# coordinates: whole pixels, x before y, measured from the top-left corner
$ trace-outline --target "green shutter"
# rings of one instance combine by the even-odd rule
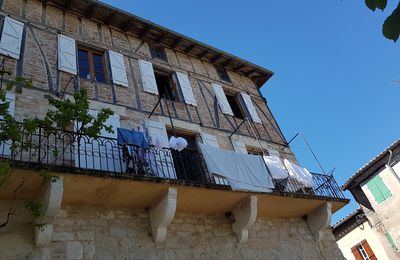
[[[395,243],[394,242],[394,241],[390,234],[386,231],[385,230],[385,234],[392,247],[397,251],[398,249]]]
[[[377,175],[367,183],[368,190],[369,189],[370,190],[374,197],[377,203],[379,204],[386,200],[388,198],[392,196],[391,192],[390,191],[384,183],[382,179],[379,175]]]

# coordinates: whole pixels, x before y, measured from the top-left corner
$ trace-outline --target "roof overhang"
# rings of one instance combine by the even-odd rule
[[[41,0],[44,4],[52,5],[65,11],[77,14],[78,15],[118,29],[153,44],[163,46],[174,50],[212,63],[216,66],[220,66],[246,76],[253,80],[260,89],[264,84],[273,74],[270,70],[266,69],[228,53],[203,43],[142,18],[122,10],[96,0]]]

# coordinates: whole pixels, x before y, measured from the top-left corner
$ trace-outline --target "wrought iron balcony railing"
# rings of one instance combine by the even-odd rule
[[[228,182],[222,178],[211,176],[208,172],[202,155],[196,151],[187,149],[179,152],[166,148],[159,149],[152,147],[143,150],[139,147],[118,145],[116,139],[104,137],[92,138],[85,136],[78,136],[75,132],[62,131],[45,134],[41,127],[33,134],[24,134],[23,144],[30,143],[29,148],[21,149],[12,146],[11,141],[0,142],[0,157],[4,159],[10,159],[30,168],[38,166],[47,167],[53,170],[85,171],[89,174],[110,174],[137,178],[166,179],[201,185],[205,185],[229,189]],[[331,198],[345,199],[334,178],[330,175],[317,174],[313,173],[313,187],[306,188],[302,184],[291,179],[275,184],[274,192],[302,194]]]

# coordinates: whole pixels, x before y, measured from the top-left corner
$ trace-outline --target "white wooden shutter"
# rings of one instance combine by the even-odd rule
[[[219,145],[218,140],[216,136],[205,133],[201,133],[201,138],[204,144],[205,144],[215,147],[219,148]]]
[[[123,55],[119,53],[111,51],[109,51],[109,55],[110,63],[112,78],[114,84],[121,85],[127,87],[128,87],[128,82],[126,69]]]
[[[212,86],[214,93],[216,96],[218,103],[219,106],[224,114],[232,115],[233,117],[233,112],[228,101],[223,89],[220,85],[216,84],[213,83]]]
[[[154,94],[159,95],[157,85],[153,68],[152,63],[149,62],[144,60],[139,60],[139,65],[141,76],[144,91],[147,92]]]
[[[197,106],[197,105],[193,92],[193,90],[190,84],[189,80],[188,75],[180,72],[176,72],[176,74],[179,84],[181,90],[184,98],[185,103],[190,105]]]
[[[236,140],[232,140],[233,147],[235,152],[243,153],[247,154],[248,153],[245,143],[241,141]]]
[[[20,56],[20,53],[23,33],[24,23],[20,22],[9,17],[5,17],[3,29],[0,44],[0,53],[7,56],[14,58],[18,60]]]
[[[244,103],[247,109],[248,113],[253,121],[253,122],[260,123],[261,123],[261,120],[257,113],[257,112],[254,106],[250,96],[248,94],[241,92],[243,93],[240,93]]]
[[[59,34],[58,37],[58,70],[62,71],[76,75],[77,73],[76,47],[76,43],[75,40],[66,36]]]
[[[145,158],[148,158],[150,166],[154,175],[165,178],[170,178],[175,179],[177,178],[176,174],[172,155],[170,150],[166,151],[167,150],[156,151],[151,149]],[[146,120],[145,125],[147,132],[148,137],[152,139],[158,138],[162,141],[163,147],[169,147],[169,142],[167,133],[166,128],[164,123]]]
[[[274,149],[267,149],[268,155],[273,156],[281,157],[280,156],[280,155],[279,151],[278,151]]]
[[[11,140],[7,140],[7,141],[1,143],[0,146],[0,155],[4,157],[10,157],[12,153],[11,150]],[[15,94],[13,93],[7,93],[6,96],[6,101],[10,102],[9,103],[8,112],[11,116],[15,116]],[[3,119],[3,117],[0,117],[0,119]]]

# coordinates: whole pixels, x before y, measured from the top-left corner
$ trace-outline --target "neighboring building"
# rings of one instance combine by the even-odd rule
[[[386,253],[375,231],[371,227],[363,211],[359,208],[338,222],[333,228],[333,233],[336,239],[337,243],[345,258],[349,260],[352,259],[371,259],[369,260],[378,259],[390,259]]]
[[[342,189],[350,191],[360,206],[365,215],[371,229],[380,242],[389,259],[395,259],[400,258],[400,253],[398,249],[400,245],[400,177],[400,140],[398,140],[391,145],[370,161],[359,170],[343,185]]]
[[[82,138],[79,143],[69,131],[48,136],[40,130],[31,138],[38,146],[12,154],[8,143],[1,144],[1,157],[13,160],[17,167],[0,189],[0,223],[6,223],[9,207],[13,209],[8,223],[0,228],[0,259],[174,259],[343,259],[329,227],[332,214],[348,203],[332,176],[312,173],[312,185],[305,188],[294,181],[277,186],[267,192],[257,192],[232,190],[226,179],[210,175],[198,148],[200,143],[242,153],[277,155],[294,163],[296,159],[259,90],[273,73],[268,70],[128,13],[95,0],[1,0],[1,33],[0,50],[5,70],[33,80],[33,88],[27,89],[17,88],[6,95],[11,102],[10,111],[18,120],[43,116],[49,108],[47,100],[48,95],[63,96],[70,95],[81,88],[86,88],[89,94],[91,114],[102,108],[111,108],[116,114],[107,120],[115,129],[144,127],[150,139],[167,148],[144,148],[138,157],[124,150],[116,141],[117,134],[103,133],[99,139]],[[43,203],[44,217],[40,227],[34,227],[34,219],[24,202],[37,199]],[[179,153],[168,149],[168,138],[175,133],[188,141],[188,147]],[[37,169],[44,167],[61,177],[56,182],[44,182]],[[237,129],[231,139],[227,137]],[[244,118],[250,119],[242,124]]]

